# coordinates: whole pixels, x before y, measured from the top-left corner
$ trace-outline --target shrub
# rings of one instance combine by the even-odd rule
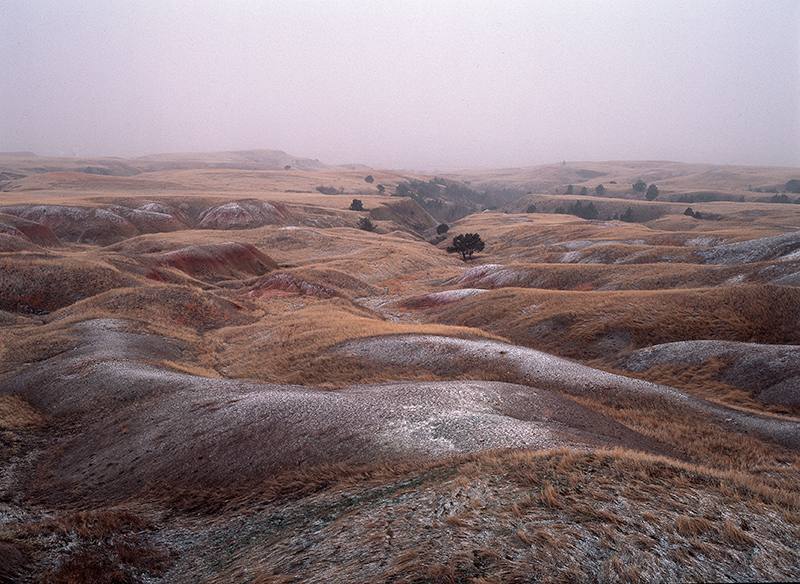
[[[537,211],[535,204],[532,204],[528,206],[526,210],[526,213],[536,213]]]
[[[645,197],[648,201],[652,201],[656,199],[659,194],[659,190],[655,184],[651,184],[647,189]]]
[[[635,191],[640,192],[644,192],[647,186],[647,184],[643,181],[640,178],[637,182],[632,185],[632,187]]]
[[[441,223],[437,228],[437,234],[440,235],[447,233],[448,230],[449,232],[449,227],[446,223]]]
[[[365,182],[370,183],[370,184],[374,182],[374,177],[371,175],[367,175],[365,178]]]
[[[353,199],[349,208],[350,210],[359,211],[364,211],[363,202],[359,199]]]
[[[358,222],[358,228],[365,231],[372,232],[375,230],[375,227],[369,218],[363,216]]]
[[[341,191],[332,186],[323,186],[325,185],[316,187],[317,191],[323,194],[332,195],[340,194]]]

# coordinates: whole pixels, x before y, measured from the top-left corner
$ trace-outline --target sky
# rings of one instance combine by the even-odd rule
[[[216,0],[0,0],[0,69],[0,152],[28,151],[47,156],[111,156],[129,158],[157,153],[273,149],[331,164],[360,163],[380,168],[428,171],[533,166],[565,161],[647,160],[800,167],[800,0],[659,0],[392,1]]]

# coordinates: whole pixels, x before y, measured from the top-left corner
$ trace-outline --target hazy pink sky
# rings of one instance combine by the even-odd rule
[[[380,167],[429,170],[535,165],[561,161],[638,159],[737,164],[800,166],[800,1],[748,1],[501,1],[354,1],[0,0],[0,64],[4,73],[0,91],[0,151],[29,150],[41,155],[122,156],[209,150],[276,149],[330,163],[358,162]]]

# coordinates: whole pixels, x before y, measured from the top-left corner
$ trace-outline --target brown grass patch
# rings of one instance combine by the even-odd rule
[[[155,530],[156,526],[148,519],[125,509],[104,508],[74,513],[65,513],[55,518],[23,526],[26,537],[40,537],[52,534],[73,541],[66,553],[61,554],[53,567],[45,570],[39,581],[49,584],[74,584],[86,582],[108,583],[133,581],[142,576],[156,577],[162,575],[171,562],[170,554],[161,546],[157,547],[147,539],[146,534]]]
[[[712,523],[704,517],[700,517],[687,515],[680,515],[675,520],[675,529],[677,533],[684,537],[698,537],[708,534],[712,528]]]
[[[428,372],[404,367],[387,367],[366,361],[327,354],[327,350],[345,341],[376,336],[413,333],[441,335],[463,338],[494,338],[476,329],[437,325],[424,325],[386,321],[378,314],[355,305],[344,299],[322,300],[307,298],[299,308],[265,317],[257,323],[244,327],[229,327],[213,334],[213,338],[219,341],[221,351],[216,354],[218,369],[230,377],[295,384],[339,386],[365,381],[376,382],[402,379],[435,380]]]
[[[730,406],[762,412],[800,416],[800,407],[793,407],[786,405],[767,403],[756,398],[751,393],[720,380],[724,373],[731,366],[730,358],[723,356],[714,356],[695,365],[675,364],[664,364],[656,365],[640,372],[632,372],[609,367],[601,361],[594,361],[591,365],[616,374],[629,376],[676,388],[706,400]]]
[[[127,277],[107,263],[102,261],[65,253],[55,257],[36,254],[19,254],[0,256],[0,270],[4,274],[0,281],[0,310],[15,312],[38,314],[45,314],[109,290],[135,284],[135,280]]]
[[[771,344],[800,344],[800,289],[771,286],[732,286],[712,289],[664,291],[577,292],[511,289],[500,289],[464,299],[457,303],[428,313],[428,322],[474,327],[496,334],[501,334],[513,343],[576,359],[590,359],[614,356],[620,351],[680,340],[716,339]]]
[[[42,426],[46,422],[46,418],[34,409],[23,399],[17,396],[11,395],[0,396],[0,430],[17,430]]]

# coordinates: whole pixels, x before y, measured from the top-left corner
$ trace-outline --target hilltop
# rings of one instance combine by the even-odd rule
[[[797,473],[800,447],[800,195],[786,190],[800,169],[710,166],[664,162],[591,162],[429,176],[361,167],[334,167],[277,151],[155,155],[138,159],[51,159],[24,153],[0,154],[0,487],[0,581],[293,582],[788,580],[800,578],[800,492]],[[468,262],[445,250],[459,233],[479,233],[486,246]],[[639,180],[659,187],[652,201],[632,186]]]

